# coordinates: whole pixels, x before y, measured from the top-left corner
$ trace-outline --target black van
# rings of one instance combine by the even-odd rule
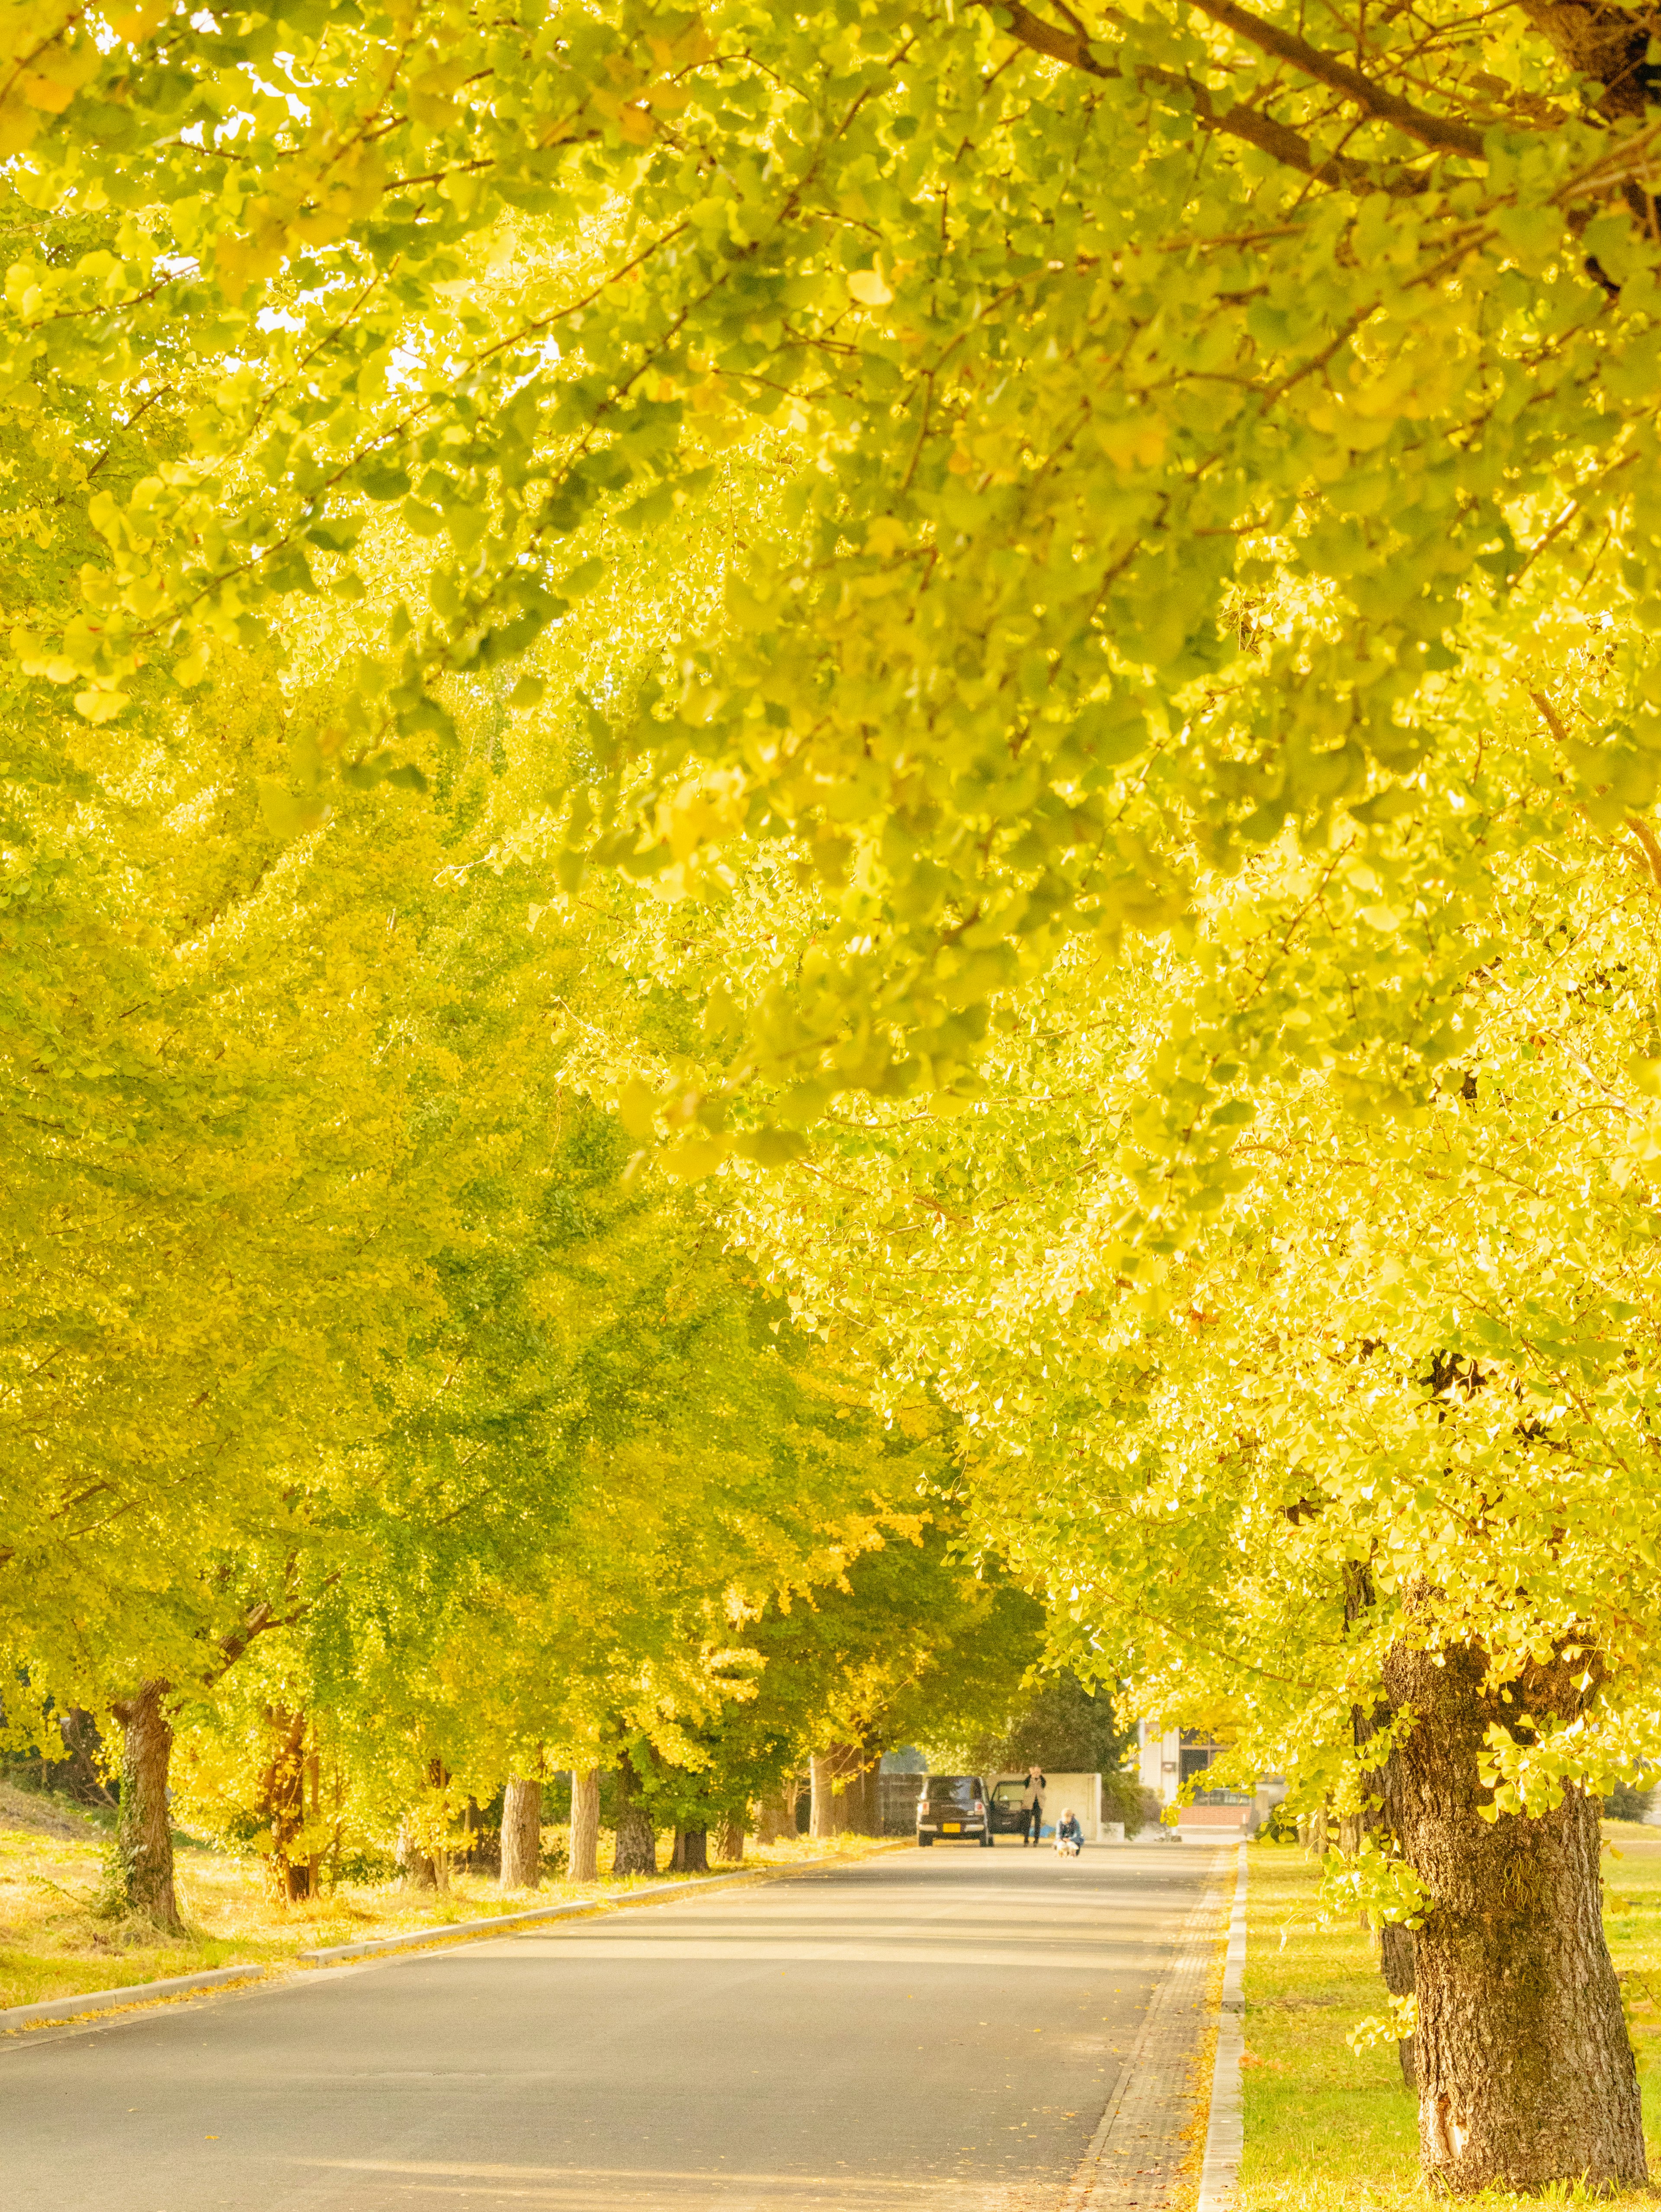
[[[1025,1802],[1029,1784],[1025,1774],[1005,1776],[994,1781],[988,1802],[990,1832],[995,1836],[1003,1834],[1025,1836],[1029,1824]]]
[[[922,1783],[917,1809],[917,1842],[920,1848],[932,1845],[938,1837],[973,1842],[989,1848],[993,1840],[988,1823],[986,1790],[982,1778],[973,1775],[930,1775]]]

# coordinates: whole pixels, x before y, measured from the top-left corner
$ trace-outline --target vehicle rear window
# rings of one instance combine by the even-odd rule
[[[994,1794],[995,1801],[999,1806],[1007,1808],[1019,1806],[1024,1797],[1027,1785],[1023,1781],[1005,1781],[997,1785]]]
[[[930,1776],[927,1781],[925,1795],[930,1803],[952,1803],[968,1808],[982,1793],[978,1778],[962,1776]]]

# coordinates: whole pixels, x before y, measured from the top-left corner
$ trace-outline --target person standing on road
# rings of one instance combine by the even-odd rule
[[[1027,1772],[1026,1784],[1022,1801],[1022,1846],[1037,1845],[1040,1837],[1046,1778],[1037,1766],[1030,1766]]]

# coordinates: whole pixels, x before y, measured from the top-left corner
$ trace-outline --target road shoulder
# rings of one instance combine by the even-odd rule
[[[1224,1964],[1224,1942],[1232,1913],[1238,1856],[1233,1847],[1214,1855],[1203,1893],[1180,1928],[1170,1961],[1153,1990],[1137,2035],[1096,2133],[1061,2203],[1062,2212],[1189,2212],[1196,2202],[1207,2131],[1209,2081],[1216,2045]]]

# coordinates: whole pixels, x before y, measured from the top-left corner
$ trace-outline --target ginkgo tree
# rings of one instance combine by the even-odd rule
[[[1452,2188],[1641,2170],[1636,2075],[1598,1917],[1597,1796],[1617,1780],[1653,1774],[1660,1747],[1656,1417],[1657,888],[1640,840],[1616,844],[1565,808],[1567,773],[1531,703],[1497,720],[1437,844],[1387,825],[1316,860],[1283,845],[1230,881],[1214,878],[1191,944],[1152,945],[1112,970],[1086,957],[1031,994],[989,1059],[987,1094],[957,1117],[844,1105],[794,1169],[725,1177],[730,1217],[818,1325],[885,1347],[889,1389],[934,1390],[964,1423],[978,1524],[1050,1600],[1056,1655],[1128,1690],[1141,1712],[1226,1733],[1240,1779],[1284,1771],[1305,1805],[1329,1798],[1367,1829],[1343,1899],[1415,1933],[1416,2049],[1427,2169]],[[1239,949],[1273,913],[1300,994],[1299,1060],[1247,1085],[1240,1062],[1207,1140],[1232,1182],[1223,1204],[1195,1213],[1179,1115],[1217,1060],[1219,1008],[1255,1002],[1263,976]],[[1448,1038],[1434,1078],[1411,1081],[1401,1041],[1426,1034],[1434,1006]]]
[[[648,1069],[631,1034],[615,1093],[684,1174],[812,1146],[870,1157],[881,1246],[950,1238],[1007,1089],[1028,1116],[1007,1155],[1057,1194],[1029,1272],[944,1248],[932,1290],[1023,1282],[1029,1297],[999,1346],[984,1304],[971,1332],[950,1296],[916,1339],[943,1352],[952,1398],[970,1413],[966,1376],[1017,1362],[985,1403],[1040,1431],[1057,1364],[1091,1342],[1087,1308],[1046,1322],[1086,1254],[1108,1347],[1089,1390],[1133,1414],[1146,1395],[1141,1328],[1165,1355],[1220,1344],[1203,1295],[1269,1200],[1318,1207],[1322,1170],[1375,1150],[1433,1190],[1434,1154],[1482,1112],[1488,1010],[1610,874],[1645,897],[1661,681],[1652,659],[1660,508],[1649,21],[1636,10],[1305,11],[1232,0],[1050,14],[1015,3],[143,9],[106,21],[34,0],[8,16],[6,315],[0,326],[7,451],[33,460],[14,481],[7,592],[26,725],[72,714],[116,746],[169,684],[223,683],[226,651],[326,602],[344,623],[331,711],[266,778],[265,820],[295,838],[343,791],[440,774],[470,688],[514,679],[516,714],[535,708],[543,644],[608,594],[636,535],[709,507],[746,447],[774,483],[678,631],[581,709],[585,750],[557,750],[547,872],[568,894],[613,867],[715,908],[753,866],[815,901],[811,942],[780,926],[749,937],[737,990]],[[1622,1287],[1633,1440],[1620,1453],[1567,1389],[1534,1403],[1537,1350],[1593,1343],[1572,1313],[1598,1266],[1625,1287],[1643,1208],[1606,1197],[1644,1188],[1642,1149],[1589,1142],[1477,1351],[1463,1243],[1387,1336],[1363,1329],[1354,1395],[1393,1376],[1390,1464],[1412,1486],[1329,1465],[1295,1425],[1332,1363],[1294,1329],[1178,1395],[1220,1412],[1206,1466],[1217,1538],[1300,1591],[1303,1553],[1389,1504],[1380,1547],[1323,1562],[1345,1655],[1390,1637],[1390,1756],[1409,1771],[1438,1739],[1433,1692],[1463,1681],[1450,1770],[1486,1802],[1522,1891],[1589,1926],[1595,1875],[1584,1785],[1607,1771],[1594,1692],[1638,1729],[1640,1645],[1573,1534],[1601,1481],[1611,1527],[1650,1520],[1642,1433],[1642,1304]],[[1490,1966],[1464,1943],[1483,1821],[1433,1818],[1411,1849],[1435,1896],[1420,1936],[1424,2142],[1450,2185],[1642,2177],[1630,2057],[1594,1944],[1530,1956],[1537,2000],[1501,2065],[1456,2025],[1495,1998]],[[1486,1111],[1551,1161],[1606,1117],[1643,1124],[1646,1002],[1620,994],[1542,1112],[1504,1054]],[[39,456],[85,492],[88,556],[66,562]],[[1043,1474],[1018,1489],[1021,1518],[1089,1552]],[[380,593],[374,564],[391,530],[421,542],[408,586]],[[1258,1466],[1297,1487],[1256,1519],[1225,1502]],[[1150,1526],[1110,1486],[1085,1520],[1131,1545]],[[823,1231],[805,1231],[806,1311],[829,1312]],[[1608,975],[1643,966],[1642,914],[1611,927]],[[1397,1222],[1402,1280],[1438,1249],[1424,1213]],[[1228,1393],[1273,1386],[1253,1458]],[[968,1107],[954,1139],[904,1119],[906,1101]],[[1039,1154],[1031,1108],[1087,1102]],[[1326,1680],[1311,1741],[1362,1684]],[[1536,1335],[1524,1283],[1561,1281]],[[990,1224],[1008,1261],[1029,1193]],[[1300,1225],[1294,1256],[1317,1285],[1320,1238]],[[1093,1041],[1108,1081],[1050,1037]]]

